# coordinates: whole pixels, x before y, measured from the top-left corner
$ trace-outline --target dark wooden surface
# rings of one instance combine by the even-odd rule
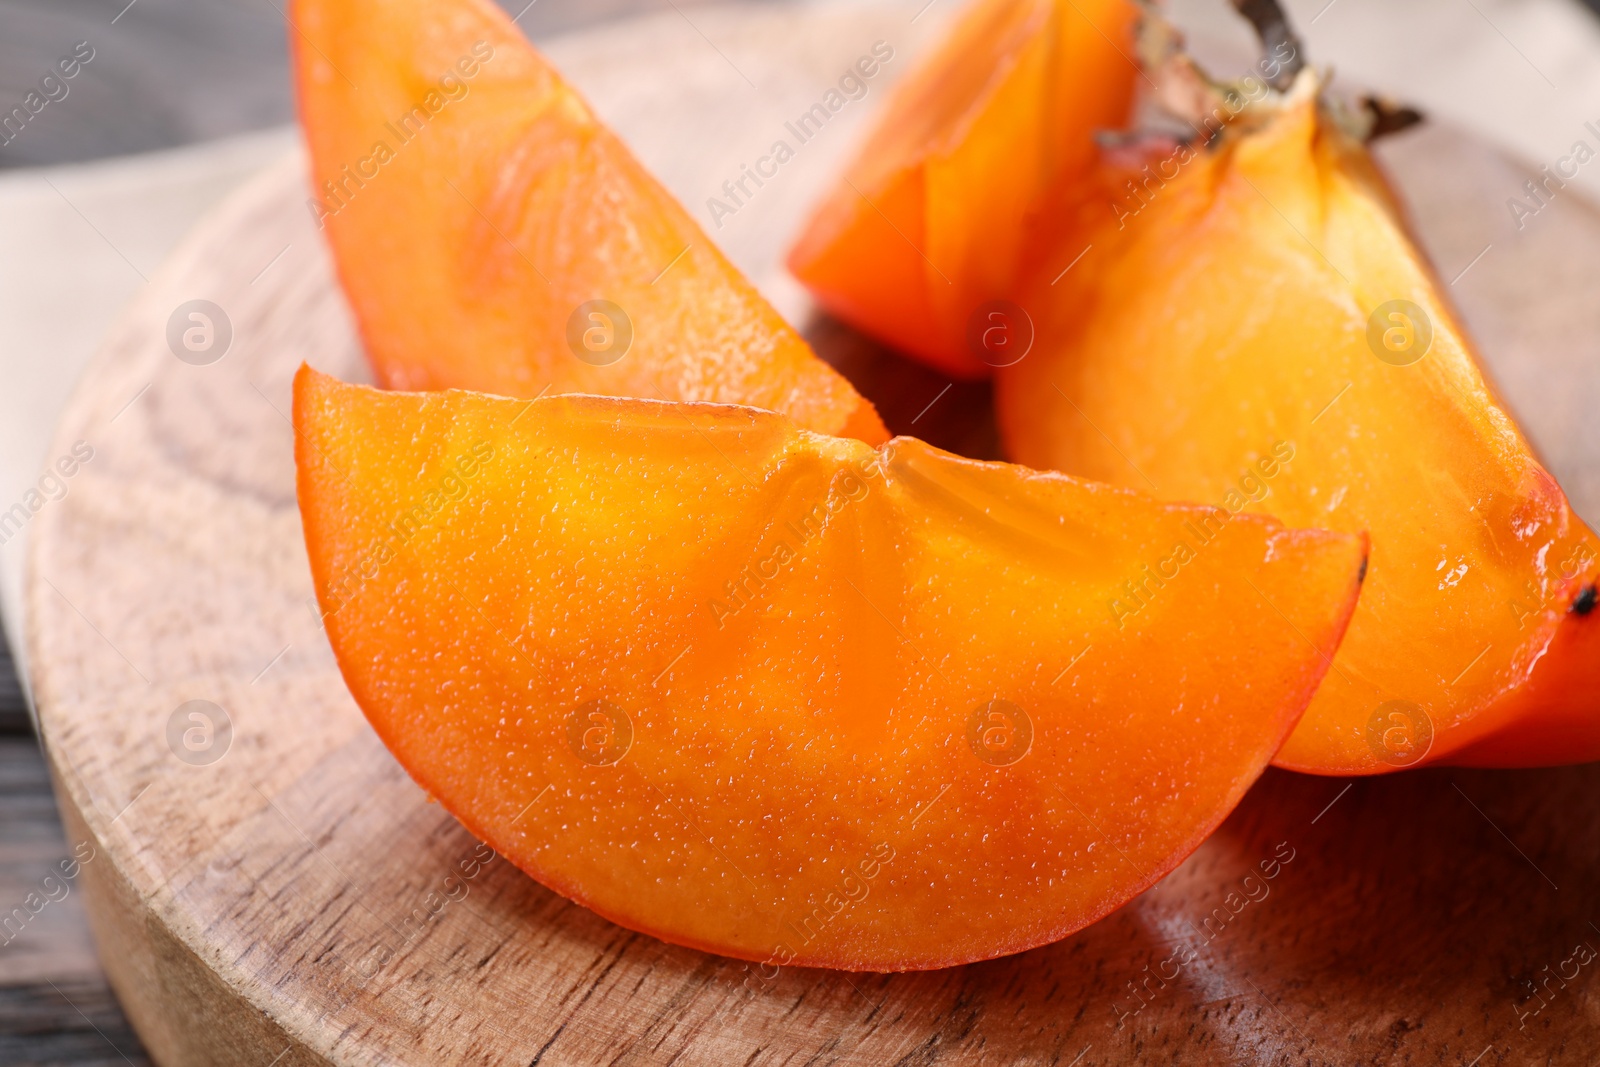
[[[109,989],[95,957],[80,900],[70,892],[32,916],[17,937],[0,946],[0,1063],[9,1067],[53,1064],[100,1065],[148,1063]],[[26,711],[7,647],[0,641],[0,919],[25,905],[29,894],[38,892],[54,866],[69,854],[43,762]]]

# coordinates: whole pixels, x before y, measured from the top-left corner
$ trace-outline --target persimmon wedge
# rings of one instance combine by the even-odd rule
[[[307,547],[328,633],[350,691],[398,762],[472,831],[548,887],[626,926],[673,942],[763,963],[884,971],[956,965],[1053,941],[1097,919],[1161,877],[1202,841],[1253,783],[1311,698],[1356,601],[1367,545],[1361,535],[1289,530],[1265,516],[1233,518],[1014,466],[965,460],[904,437],[875,450],[857,441],[811,434],[781,415],[750,408],[578,396],[515,400],[464,392],[403,394],[344,384],[303,367],[295,383],[298,489]],[[1115,621],[1107,603],[1131,582],[1155,591],[1146,611]]]
[[[471,388],[512,396],[575,392],[750,404],[784,412],[807,428],[880,442],[887,436],[872,406],[807,346],[500,10],[488,0],[293,0],[292,38],[300,112],[313,163],[311,211],[326,232],[379,382],[397,389]]]
[[[1397,202],[1361,140],[1363,120],[1325,101],[1322,77],[1308,67],[1282,92],[1261,82],[1197,87],[1176,97],[1206,100],[1209,141],[1151,149],[1143,160],[1107,160],[1082,198],[1083,220],[1069,247],[1093,246],[1081,265],[1054,285],[1041,275],[1021,301],[1038,321],[1040,342],[1027,360],[1000,373],[997,395],[1003,437],[1013,460],[1186,499],[1267,512],[1291,524],[1370,531],[1374,550],[1367,590],[1325,684],[1277,761],[1286,767],[1326,774],[1378,773],[1429,762],[1511,767],[1600,760],[1600,615],[1593,612],[1600,573],[1600,541],[1572,510],[1488,380],[1437,275],[1408,235]]]
[[[819,206],[789,258],[790,268],[826,309],[866,332],[957,377],[980,378],[1011,359],[1019,338],[971,328],[985,303],[1012,297],[1040,215],[1092,165],[1097,130],[1122,128],[1129,116],[1137,68],[1126,58],[1137,8],[1130,0],[978,0],[960,18],[949,36],[897,89],[859,156]]]

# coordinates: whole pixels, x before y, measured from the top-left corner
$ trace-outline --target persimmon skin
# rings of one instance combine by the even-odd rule
[[[1132,106],[1136,69],[1127,57],[1137,10],[1128,0],[977,0],[934,54],[897,87],[884,115],[841,181],[820,203],[788,259],[791,270],[831,314],[958,379],[986,377],[994,370],[969,340],[969,325],[976,311],[988,301],[1013,298],[1041,216],[1082,178],[1095,159],[1094,133],[1124,126]]]
[[[469,829],[546,886],[625,926],[680,944],[762,963],[879,971],[935,968],[1010,953],[1058,939],[1108,913],[1171,869],[1212,831],[1260,773],[1313,694],[1356,601],[1366,539],[1157,503],[1136,493],[949,455],[907,438],[875,451],[859,442],[810,434],[779,415],[747,408],[569,396],[519,401],[462,392],[416,395],[343,385],[303,367],[294,385],[298,489],[309,556],[329,638],[350,691],[398,762]],[[1185,524],[1210,522],[1217,532],[1166,580],[1146,578],[1188,533]],[[599,700],[624,710],[632,742],[618,761],[596,766],[579,747],[620,743],[622,718],[592,720]],[[1118,624],[1106,607],[1129,580],[1146,582],[1148,604]],[[1033,739],[1023,747],[1021,719],[973,721],[997,699],[1023,708]],[[977,755],[1010,738],[1012,763]]]
[[[1600,578],[1600,542],[1574,513],[1488,381],[1441,283],[1407,233],[1397,202],[1365,148],[1325,117],[1309,71],[1276,115],[1226,131],[1217,145],[1160,169],[1161,181],[1136,201],[1125,181],[1144,181],[1137,168],[1108,161],[1082,196],[1069,247],[1094,246],[1082,264],[1053,288],[1039,281],[1024,302],[1042,323],[1034,355],[999,376],[997,394],[1003,438],[1012,459],[1186,499],[1223,500],[1277,440],[1295,443],[1297,457],[1250,506],[1294,524],[1371,532],[1374,548],[1367,589],[1324,687],[1275,762],[1292,769],[1329,775],[1374,774],[1435,762],[1514,768],[1600,759],[1600,618],[1573,609]],[[1391,300],[1413,301],[1432,325],[1431,347],[1415,362],[1381,359],[1368,333],[1374,316]],[[1421,707],[1431,727],[1393,749],[1375,723],[1393,700]]]
[[[327,235],[377,377],[387,387],[406,389],[470,388],[511,396],[572,392],[751,404],[784,412],[809,429],[880,443],[888,437],[872,405],[812,351],[490,0],[293,0],[291,32],[300,115],[311,154],[312,211]],[[578,309],[596,299],[608,301],[627,314],[634,336],[625,350],[614,331],[601,342],[615,347],[581,357],[568,332],[576,317],[578,338],[591,323]]]

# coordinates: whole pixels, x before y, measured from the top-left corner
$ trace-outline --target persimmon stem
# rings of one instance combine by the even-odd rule
[[[1417,109],[1377,96],[1368,95],[1361,98],[1361,105],[1371,117],[1371,129],[1367,137],[1368,142],[1388,135],[1399,132],[1425,121],[1423,114]]]
[[[1277,0],[1232,0],[1234,6],[1254,27],[1266,56],[1278,62],[1279,66],[1275,76],[1268,78],[1269,83],[1275,90],[1284,91],[1293,85],[1296,76],[1305,65],[1302,43],[1290,27],[1285,13]]]

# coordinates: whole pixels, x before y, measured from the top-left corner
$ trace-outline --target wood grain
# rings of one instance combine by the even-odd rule
[[[0,906],[0,1062],[7,1065],[60,1064],[88,1065],[147,1064],[96,960],[81,891],[59,876],[59,863],[70,854],[51,793],[48,773],[25,712],[18,706],[18,729],[7,732],[0,717]],[[0,712],[8,703],[0,692]]]
[[[1096,926],[1056,945],[980,965],[915,975],[854,975],[791,969],[766,982],[744,964],[673,947],[607,924],[494,859],[466,880],[467,895],[441,905],[445,877],[469,864],[477,843],[415,787],[377,741],[346,692],[315,616],[293,492],[289,378],[302,358],[343,378],[365,379],[358,340],[303,202],[303,160],[291,159],[232,200],[183,246],[129,313],[75,396],[53,455],[82,439],[96,450],[63,499],[41,512],[29,587],[33,681],[69,839],[95,845],[80,877],[110,979],[155,1061],[166,1065],[439,1064],[1349,1064],[1583,1064],[1600,1040],[1600,959],[1572,964],[1575,945],[1600,945],[1599,769],[1505,773],[1439,770],[1354,783],[1271,772],[1213,838],[1166,880]],[[1592,521],[1600,498],[1593,420],[1600,311],[1583,287],[1600,269],[1600,212],[1570,196],[1509,239],[1496,230],[1521,170],[1447,130],[1428,130],[1387,148],[1447,279],[1493,243],[1455,286],[1508,394]],[[706,58],[671,20],[570,45],[560,59],[692,207],[719,184],[742,135],[823,86],[903,8],[887,5],[709,15],[698,25],[726,54]],[[822,321],[810,331],[881,406],[890,424],[972,452],[993,448],[985,389],[957,389]],[[843,140],[803,157],[757,218],[717,236],[783,300],[774,264],[804,191],[832,166]],[[164,337],[173,309],[196,298],[223,306],[235,332],[227,356],[203,368],[175,360]],[[208,764],[167,739],[174,710],[194,699],[224,708],[232,737]],[[660,130],[664,106],[682,114],[675,148]],[[774,95],[744,91],[746,73]]]
[[[14,670],[4,635],[0,633],[0,1065],[63,1064],[90,1067],[119,1063],[141,1067],[148,1063],[117,1004],[94,954],[81,893],[58,878],[60,862],[70,855],[50,788],[49,776]]]

